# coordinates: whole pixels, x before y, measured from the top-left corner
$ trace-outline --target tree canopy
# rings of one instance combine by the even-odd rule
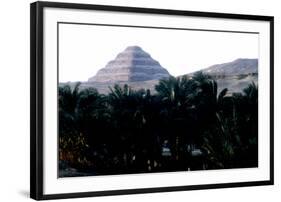
[[[116,85],[110,88],[110,93],[106,95],[100,93],[94,88],[80,89],[80,82],[73,87],[67,85],[59,87],[59,160],[70,167],[74,168],[87,175],[99,175],[133,173],[174,171],[252,167],[256,167],[258,162],[258,88],[256,84],[252,83],[240,93],[229,93],[226,88],[218,92],[217,82],[208,75],[198,72],[190,78],[185,76],[176,78],[172,77],[160,80],[155,87],[156,94],[151,94],[149,89],[133,90],[127,85],[122,86]]]

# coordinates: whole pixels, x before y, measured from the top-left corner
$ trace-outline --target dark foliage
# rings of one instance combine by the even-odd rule
[[[95,88],[79,89],[79,82],[73,87],[67,86],[59,87],[59,132],[60,166],[61,172],[68,168],[72,168],[86,175],[98,175],[172,171],[253,167],[258,167],[258,87],[253,83],[243,90],[244,93],[228,94],[227,88],[218,93],[217,82],[207,75],[198,72],[191,78],[184,77],[178,78],[172,77],[160,81],[155,87],[157,94],[151,94],[149,90],[133,90],[128,85],[120,86],[115,84],[108,95],[99,94]],[[70,176],[76,176],[75,172]]]

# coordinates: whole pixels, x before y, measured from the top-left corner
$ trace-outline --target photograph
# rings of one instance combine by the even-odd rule
[[[58,178],[89,176],[134,174],[173,172],[183,171],[187,172],[228,169],[259,168],[258,107],[259,103],[258,90],[260,41],[259,32],[198,29],[191,28],[135,26],[91,23],[57,22],[57,58],[58,152]]]
[[[33,2],[30,8],[30,63],[30,182],[31,198],[38,200],[149,193],[269,185],[274,185],[274,16],[200,11],[107,5],[84,4],[52,2]]]

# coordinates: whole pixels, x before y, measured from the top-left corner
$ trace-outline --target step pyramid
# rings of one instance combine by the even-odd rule
[[[89,82],[132,82],[141,81],[158,80],[162,78],[166,78],[170,76],[169,72],[161,66],[159,62],[155,60],[146,52],[142,48],[138,46],[129,46],[122,52],[118,54],[114,60],[108,62],[106,66],[98,71],[96,75],[88,79]]]

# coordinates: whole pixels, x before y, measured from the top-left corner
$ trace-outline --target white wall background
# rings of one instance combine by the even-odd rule
[[[1,90],[0,109],[0,201],[17,201],[17,202],[30,200],[29,197],[29,6],[30,0],[14,0],[12,1],[1,1],[0,8],[0,82]],[[67,201],[94,201],[99,202],[156,201],[193,201],[197,202],[204,201],[226,201],[230,202],[245,201],[280,201],[278,199],[281,195],[281,160],[280,156],[281,150],[280,144],[281,140],[280,136],[281,126],[279,122],[281,119],[281,106],[277,104],[281,102],[281,91],[277,88],[281,85],[281,81],[278,77],[281,73],[280,67],[281,61],[278,57],[281,53],[281,16],[279,0],[231,0],[227,1],[223,0],[193,0],[195,1],[179,0],[168,1],[160,0],[136,0],[132,1],[126,0],[83,0],[85,1],[72,0],[72,2],[79,3],[85,3],[145,7],[163,8],[189,10],[248,14],[267,15],[275,15],[275,186],[267,186],[196,191],[149,194],[77,199],[71,199]]]

